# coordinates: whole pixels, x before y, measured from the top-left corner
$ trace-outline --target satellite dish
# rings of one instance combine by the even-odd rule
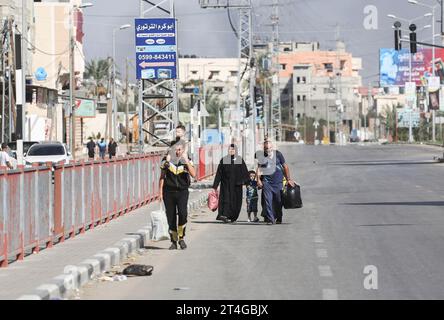
[[[45,69],[42,67],[38,67],[34,75],[37,81],[45,81],[47,78],[47,73]]]

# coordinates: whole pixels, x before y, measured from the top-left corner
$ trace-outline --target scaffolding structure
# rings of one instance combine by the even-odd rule
[[[239,20],[238,31],[234,30],[238,40],[238,55],[239,59],[238,70],[237,101],[236,107],[230,110],[231,119],[230,123],[231,141],[242,145],[242,154],[245,158],[247,150],[247,145],[255,147],[255,143],[251,144],[247,143],[246,129],[249,125],[255,142],[256,124],[256,112],[253,99],[254,95],[255,73],[253,72],[254,66],[252,39],[253,30],[252,25],[252,7],[251,0],[199,0],[201,8],[215,8],[237,9],[239,12]],[[242,114],[241,106],[245,106],[247,102],[253,111],[253,121],[246,123],[245,118]],[[244,87],[244,78],[249,85]],[[248,79],[244,76],[248,74]]]
[[[16,130],[16,120],[15,97],[14,89],[15,87],[15,38],[13,28],[14,22],[13,17],[8,17],[2,21],[1,40],[1,52],[0,75],[1,85],[0,128],[1,142],[9,142],[16,138],[12,135]]]
[[[179,119],[179,112],[177,94],[177,79],[159,80],[150,80],[144,79],[138,81],[139,91],[139,107],[138,122],[139,136],[138,138],[139,152],[144,152],[144,144],[153,145],[161,144],[164,145],[169,145],[173,137],[174,131]],[[152,11],[158,14],[152,18],[166,17],[175,18],[175,9],[174,0],[158,0],[156,1],[140,0],[140,18],[146,18],[151,17]],[[166,124],[166,132],[159,134],[156,133],[156,128],[155,121],[160,121]]]

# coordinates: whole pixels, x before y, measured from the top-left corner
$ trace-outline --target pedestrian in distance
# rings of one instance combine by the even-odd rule
[[[258,187],[262,189],[262,195],[264,199],[265,211],[265,221],[271,224],[282,224],[282,210],[278,210],[282,207],[282,200],[281,196],[283,188],[283,181],[284,177],[289,185],[293,187],[297,184],[291,179],[290,170],[281,151],[274,150],[271,140],[265,140],[263,147],[263,151],[259,151],[256,155],[258,163],[257,173],[258,179]]]
[[[13,169],[13,167],[11,159],[8,152],[9,150],[7,143],[3,143],[1,144],[0,159],[0,166],[5,166],[9,168],[9,169]]]
[[[99,157],[103,160],[105,159],[106,150],[107,146],[105,141],[102,137],[100,142],[98,142],[99,153]]]
[[[116,156],[117,147],[117,143],[115,142],[113,138],[110,138],[109,144],[108,145],[108,149],[109,159],[111,159]]]
[[[259,218],[257,217],[258,209],[258,190],[256,177],[256,173],[254,170],[250,170],[252,171],[249,171],[250,178],[246,186],[246,200],[247,206],[248,222],[259,222]],[[254,217],[253,221],[251,218],[251,213],[253,213]]]
[[[185,143],[179,142],[174,145],[175,155],[173,160],[168,161],[164,158],[161,169],[161,174],[159,182],[160,191],[160,201],[164,202],[168,223],[171,243],[170,250],[177,250],[178,244],[183,251],[187,246],[184,240],[186,229],[188,210],[189,187],[191,183],[191,177],[196,177],[196,171],[190,158],[185,150]]]
[[[228,155],[222,158],[218,166],[212,189],[217,190],[220,184],[220,191],[217,220],[221,220],[225,223],[234,222],[238,219],[242,206],[243,191],[242,188],[249,180],[249,175],[247,167],[244,161],[239,155],[236,145],[231,144],[228,151]]]
[[[92,137],[90,137],[90,139],[86,146],[88,150],[88,158],[92,160],[94,160],[95,157],[96,143],[94,142]]]

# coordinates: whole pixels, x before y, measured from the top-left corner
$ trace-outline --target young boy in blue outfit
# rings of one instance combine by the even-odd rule
[[[258,190],[256,178],[256,172],[254,171],[249,171],[250,177],[250,179],[246,187],[246,198],[247,204],[248,222],[259,222],[259,218],[257,217],[258,209]],[[254,220],[251,220],[251,214],[252,212],[254,216]]]

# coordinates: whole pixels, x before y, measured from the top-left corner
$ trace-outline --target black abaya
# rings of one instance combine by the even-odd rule
[[[217,220],[221,220],[220,217],[223,216],[227,217],[232,222],[237,220],[241,211],[243,195],[242,186],[248,181],[249,177],[247,166],[241,157],[237,156],[234,158],[230,156],[226,156],[219,163],[213,186],[214,190],[220,185],[220,191],[218,213]]]

